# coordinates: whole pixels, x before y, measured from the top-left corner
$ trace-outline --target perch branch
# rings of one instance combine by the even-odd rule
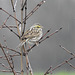
[[[39,44],[43,42],[45,40],[49,38],[56,33],[57,33],[63,28],[61,28],[52,33],[48,36],[42,40],[38,42]],[[27,50],[27,52],[28,52],[37,45],[35,43],[32,47]]]

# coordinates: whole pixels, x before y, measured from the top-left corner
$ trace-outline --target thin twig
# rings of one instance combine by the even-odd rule
[[[11,57],[20,56],[19,54],[10,54]]]
[[[21,56],[18,54],[17,54],[13,53],[15,54],[9,54],[9,56],[13,57],[17,56]],[[0,59],[6,60],[5,56],[0,56]],[[7,57],[8,57],[8,56],[7,55]]]
[[[0,70],[0,72],[7,72],[11,73],[13,71],[9,70]],[[15,72],[21,74],[21,72],[19,71],[17,71]]]
[[[9,13],[5,10],[1,8],[0,9],[0,10],[4,11],[6,13],[17,21],[21,24],[21,22],[16,18]]]
[[[46,0],[43,0],[38,4],[37,5],[25,18],[24,17],[23,24],[25,21],[26,20],[32,15],[33,15],[33,14],[42,4],[46,2]]]
[[[23,36],[24,32],[25,32],[26,22],[27,10],[27,0],[25,0],[25,5],[22,6],[25,6],[25,19],[24,24],[23,31],[21,36]]]
[[[28,0],[25,0],[25,1],[21,9],[22,10],[24,10],[25,5],[26,7],[27,1]]]
[[[75,69],[75,68],[71,63],[67,62],[65,63],[67,63],[73,68]]]
[[[4,64],[2,63],[0,63],[1,65],[7,69],[12,70]]]
[[[19,54],[21,54],[21,53],[13,49],[3,46],[3,48],[10,50]]]
[[[6,47],[7,47],[7,41],[6,43],[5,35],[3,35],[4,42]]]
[[[12,67],[13,69],[14,67],[13,58],[11,57],[8,51],[8,50],[9,49],[5,49],[7,50],[6,52],[8,56],[8,59]],[[3,35],[5,46],[6,44],[6,48],[7,48],[7,43],[5,37],[5,35]]]
[[[14,5],[14,9],[16,12],[17,1],[18,0],[16,0]]]
[[[13,0],[11,0],[11,2],[13,9],[14,14],[14,18],[16,18],[16,12],[16,8],[17,0],[16,1],[14,6],[13,1]],[[17,26],[17,30],[20,37],[20,33],[18,24],[16,19],[15,20]]]
[[[0,70],[0,72],[13,72],[10,70]]]
[[[74,56],[70,58],[65,61],[64,61],[60,64],[53,68],[50,72],[51,74],[52,72],[53,71],[65,64],[70,61],[74,59],[75,57],[75,56]]]
[[[0,59],[6,60],[5,56],[0,56]],[[8,56],[7,55],[7,57],[8,57]]]
[[[9,65],[14,75],[16,75],[16,73],[12,67],[6,54],[1,44],[0,43],[0,48],[1,48],[4,54]]]
[[[39,41],[45,37],[51,30],[51,27],[48,31],[47,29],[47,32],[41,37]]]
[[[11,29],[5,24],[6,27],[18,37],[20,38],[20,36],[15,32]]]
[[[10,14],[3,23],[4,27],[6,23],[10,17]]]
[[[30,75],[33,75],[33,72],[29,61],[28,54],[25,55],[26,59],[26,63],[27,75],[28,75],[28,70],[30,73]]]
[[[52,33],[48,36],[39,42],[40,43],[49,38],[56,33],[58,33],[62,28],[63,27],[60,28],[54,32]]]
[[[75,56],[75,54],[71,52],[61,45],[59,45],[60,47],[70,54],[70,55]]]
[[[6,23],[10,16],[6,17],[8,18],[3,22],[3,26],[4,25],[12,32],[17,36],[20,38],[20,36],[11,29],[10,28],[10,27],[6,25]]]
[[[59,28],[59,29],[52,33],[48,36],[42,40],[38,42],[39,44],[43,42],[45,40],[49,38],[56,33],[57,33],[63,28]],[[35,43],[32,47],[27,50],[27,52],[32,51],[30,50],[36,46],[36,45]]]
[[[14,67],[14,63],[13,58],[10,54],[9,56],[10,56],[9,60],[12,67],[13,69]]]
[[[47,71],[46,71],[44,75],[45,75],[49,74],[49,70],[50,71],[52,67],[51,65]]]
[[[17,27],[17,31],[19,36],[20,36],[19,25],[18,27],[18,22],[15,20]],[[14,16],[16,19],[16,12],[14,12]]]
[[[2,25],[1,24],[0,29],[4,28],[8,28],[4,25]],[[8,26],[10,28],[18,28],[15,26],[10,26],[12,25]]]
[[[13,8],[13,12],[15,12],[13,1],[14,0],[11,0],[12,8]]]

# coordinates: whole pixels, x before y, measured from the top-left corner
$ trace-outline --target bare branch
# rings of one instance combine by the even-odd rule
[[[23,54],[22,53],[23,51],[21,46],[20,50],[21,54],[21,75],[25,74],[24,73],[23,66]],[[22,31],[23,22],[22,24],[23,21],[23,10],[21,10],[21,24],[22,22],[21,27],[21,31],[19,32],[23,32]],[[22,8],[24,0],[21,0],[21,8]],[[20,41],[21,41],[21,40],[20,39]]]
[[[50,68],[46,71],[44,75],[50,74],[49,73],[49,72],[52,68],[52,66],[50,66]]]
[[[9,70],[0,70],[0,72],[7,72],[11,73],[13,71]],[[21,72],[19,71],[17,71],[15,72],[21,74]]]
[[[0,72],[13,72],[10,70],[0,70]]]
[[[10,50],[19,54],[21,54],[21,53],[13,49],[3,46],[3,48]]]
[[[6,23],[10,16],[6,17],[8,18],[3,22],[3,26],[4,25],[12,32],[17,36],[20,38],[20,36],[15,32],[11,29],[10,28],[10,27],[6,25]]]
[[[57,33],[63,28],[61,28],[52,33],[48,36],[42,40],[38,42],[39,44],[43,42],[45,40],[49,38],[56,33]],[[37,45],[35,43],[32,47],[27,50],[27,52],[28,52]]]
[[[0,43],[0,48],[1,48],[4,54],[9,65],[14,75],[16,75],[16,73],[12,67],[10,63],[6,54],[1,44]]]
[[[13,8],[13,12],[15,12],[13,1],[14,0],[11,0],[12,8]]]
[[[26,22],[27,10],[27,0],[25,0],[25,2],[22,8],[23,10],[25,5],[25,18],[23,31],[21,36],[23,36],[24,32],[25,32]]]
[[[26,7],[27,1],[28,0],[25,0],[24,4],[21,9],[22,10],[24,10],[25,5]]]
[[[20,36],[15,32],[11,29],[5,24],[6,27],[18,37],[20,38]]]
[[[0,25],[0,29],[4,28],[8,28],[4,25],[2,25],[1,27]],[[18,28],[15,26],[7,26],[10,28]]]
[[[21,24],[21,22],[16,18],[10,14],[5,10],[1,8],[0,9],[0,10],[4,11],[6,13],[17,21]]]
[[[25,20],[27,20],[32,14],[33,16],[33,14],[42,4],[46,2],[46,0],[42,0],[38,5],[37,3],[37,6],[25,17],[23,22],[24,24]]]
[[[74,59],[75,57],[75,56],[74,56],[70,58],[58,65],[51,70],[50,73],[52,73],[52,71],[56,70],[58,68],[70,61]],[[66,63],[66,61],[67,61],[67,62]]]
[[[75,56],[75,54],[71,52],[61,45],[59,45],[60,47],[70,54],[74,56]]]
[[[0,63],[1,65],[7,69],[12,70],[4,64],[2,63]]]
[[[66,63],[68,63],[71,67],[75,69],[75,67],[70,63],[66,61]]]

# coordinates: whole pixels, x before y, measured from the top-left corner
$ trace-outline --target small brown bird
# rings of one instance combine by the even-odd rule
[[[32,25],[24,34],[21,38],[22,42],[21,40],[21,43],[16,47],[19,48],[23,45],[24,45],[25,41],[26,42],[30,44],[33,44],[40,40],[40,38],[41,38],[43,34],[42,30],[43,26],[41,26],[41,25],[37,23],[37,24]]]

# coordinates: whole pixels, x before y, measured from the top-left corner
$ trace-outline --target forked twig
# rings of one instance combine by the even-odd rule
[[[4,54],[9,65],[14,75],[16,75],[16,72],[15,72],[13,67],[12,67],[6,54],[1,44],[0,43],[0,48],[1,48]]]
[[[12,56],[11,57],[8,51],[8,49],[6,49],[7,51],[6,52],[8,56],[8,59],[13,68],[14,68],[14,64]],[[7,48],[7,43],[5,38],[5,34],[4,36],[3,34],[4,42]]]
[[[5,24],[6,27],[18,37],[20,38],[20,36],[15,32],[11,29]]]
[[[43,74],[45,75],[49,74],[49,72],[52,68],[52,66],[48,67],[50,68]]]
[[[49,38],[56,33],[57,33],[63,28],[59,28],[59,29],[52,33],[50,35],[38,42],[39,44],[43,42],[45,40]],[[32,51],[30,50],[36,46],[36,45],[35,43],[32,47],[27,50],[27,52]]]
[[[73,57],[70,58],[66,60],[52,69],[53,70],[49,71],[49,73],[53,73],[51,72],[55,70],[58,68],[67,63],[68,64],[73,68],[75,69],[75,67],[70,63],[68,62],[74,59],[75,58],[75,54],[71,52],[65,48],[63,46],[59,45],[60,47],[73,56]]]
[[[46,2],[46,0],[43,0],[38,4],[37,5],[25,18],[24,17],[23,24],[25,21],[26,20],[32,15],[33,15],[33,14],[42,4]]]
[[[17,21],[21,24],[21,22],[16,18],[9,13],[5,10],[1,8],[0,9],[0,10],[4,11],[6,13]]]
[[[20,36],[15,32],[11,29],[10,28],[10,27],[6,25],[6,23],[10,16],[6,17],[8,18],[3,22],[3,25],[7,26],[5,27],[7,28],[17,36],[20,38]]]
[[[65,64],[75,58],[75,56],[74,56],[70,58],[58,65],[52,69],[49,73],[53,73],[51,72],[53,71]]]
[[[13,49],[3,46],[3,48],[7,49],[14,52],[19,54],[20,56],[21,54],[21,53]]]

